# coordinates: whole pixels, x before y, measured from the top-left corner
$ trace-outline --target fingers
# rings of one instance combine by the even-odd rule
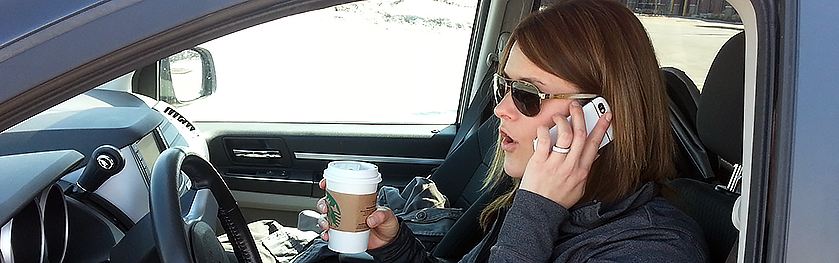
[[[373,249],[378,248],[390,242],[395,238],[399,231],[399,221],[391,210],[386,207],[380,207],[367,218],[366,222],[371,229],[368,244],[368,249]]]
[[[532,157],[539,159],[537,160],[542,160],[546,159],[549,153],[551,148],[550,141],[550,135],[547,127],[538,127],[537,132],[536,143],[534,147],[534,153]]]
[[[554,122],[556,126],[557,138],[555,146],[562,148],[568,148],[572,145],[573,134],[571,126],[567,118],[560,115],[556,115],[552,117]]]
[[[582,108],[578,102],[574,101],[569,105],[570,117],[570,125],[564,133],[562,140],[569,145],[570,150],[564,158],[572,160],[577,160],[581,154],[586,138],[586,131],[585,118],[582,111]],[[557,143],[559,146],[559,137]],[[567,142],[570,140],[570,143]]]
[[[321,237],[324,241],[328,241],[329,237],[328,236],[328,230],[331,228],[326,220],[325,215],[321,215],[317,222],[319,229],[320,227],[323,231],[320,233]]]
[[[316,206],[319,213],[324,214],[328,212],[328,210],[325,198],[326,197],[319,199]]]
[[[317,209],[321,215],[317,222],[318,226],[323,230],[321,233],[321,237],[324,241],[328,241],[328,230],[331,228],[326,220],[325,215],[328,211],[326,204],[325,198],[322,198],[318,200],[317,205],[316,204]]]
[[[366,220],[368,227],[373,228],[377,228],[381,226],[384,227],[398,227],[398,221],[392,211],[385,207],[381,207],[369,215]]]
[[[612,116],[612,112],[608,112],[599,118],[597,123],[586,141],[581,160],[581,165],[590,166],[596,158],[601,143],[611,123]]]
[[[318,226],[323,230],[320,235],[324,241],[329,241],[328,231],[330,227],[324,216],[324,214],[328,213],[328,209],[326,203],[325,196],[317,201],[316,207],[321,216],[318,220]],[[326,182],[324,178],[319,183],[320,188],[324,190]]]

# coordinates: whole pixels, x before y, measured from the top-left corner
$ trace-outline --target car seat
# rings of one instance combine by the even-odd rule
[[[483,183],[494,157],[498,140],[499,119],[493,115],[493,106],[492,77],[496,70],[497,62],[493,62],[484,75],[476,96],[464,114],[464,119],[449,153],[445,161],[428,177],[436,183],[438,190],[446,196],[452,207],[465,209],[462,215],[435,247],[429,249],[432,255],[444,261],[456,261],[474,247],[483,238],[483,231],[479,228],[478,218],[483,208],[503,192],[509,188],[509,182],[504,182],[490,189],[483,189]]]
[[[720,157],[720,167],[715,167],[717,178],[722,182],[727,182],[732,168],[727,164],[734,165],[742,163],[742,149],[744,110],[745,46],[745,34],[740,32],[729,39],[720,50],[710,68],[704,85],[704,89],[700,97],[697,111],[696,124],[699,136],[706,148]]]
[[[730,163],[736,168],[741,162],[742,150],[745,60],[745,35],[741,32],[730,38],[719,51],[710,68],[699,101],[696,113],[696,132],[701,141],[701,145],[710,152],[718,157],[721,164]],[[666,183],[674,193],[668,199],[697,222],[702,229],[709,248],[711,262],[725,262],[738,235],[731,221],[732,208],[737,196],[735,188],[726,189],[710,183],[688,178],[678,178]],[[726,169],[722,167],[695,167],[695,169],[706,169],[714,171],[713,177],[720,182],[727,182],[732,173],[736,174],[739,169]]]
[[[675,143],[680,146],[676,165],[678,173],[683,177],[709,182],[716,178],[712,167],[716,167],[716,156],[706,150],[696,131],[696,114],[699,97],[699,91],[691,79],[681,70],[671,67],[662,67],[661,72],[665,81],[669,98],[669,105],[671,126],[673,130]]]
[[[679,109],[682,112],[691,120],[696,120],[696,115],[697,107],[699,100],[700,92],[690,77],[683,71],[674,67],[662,67],[661,69],[667,88],[667,92],[671,99]],[[694,123],[690,123],[690,127],[695,129]]]
[[[466,139],[463,143],[430,177],[437,185],[439,190],[448,197],[453,207],[465,208],[464,214],[455,223],[449,231],[432,250],[432,255],[438,258],[456,260],[463,256],[479,242],[483,236],[483,232],[479,227],[478,218],[483,208],[508,188],[509,184],[502,184],[488,190],[482,189],[483,182],[495,154],[498,126],[498,118],[493,116],[482,124],[474,134]]]

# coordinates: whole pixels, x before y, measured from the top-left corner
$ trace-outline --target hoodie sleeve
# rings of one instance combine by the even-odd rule
[[[393,241],[381,247],[366,251],[378,262],[410,262],[415,263],[426,262],[430,262],[434,263],[439,262],[438,260],[425,251],[424,247],[419,240],[415,237],[410,229],[405,223],[400,221],[399,231]]]
[[[567,209],[549,199],[535,193],[519,189],[516,193],[512,206],[506,216],[499,234],[497,242],[491,249],[490,262],[548,262],[558,238],[560,224],[569,218],[570,214]]]

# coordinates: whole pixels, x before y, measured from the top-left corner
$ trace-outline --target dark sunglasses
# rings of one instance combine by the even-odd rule
[[[541,101],[545,99],[566,99],[589,100],[597,97],[599,95],[584,93],[562,94],[549,94],[543,93],[533,84],[523,81],[509,79],[496,73],[493,82],[495,91],[496,103],[500,103],[509,91],[517,109],[524,115],[528,117],[536,116],[540,111]]]

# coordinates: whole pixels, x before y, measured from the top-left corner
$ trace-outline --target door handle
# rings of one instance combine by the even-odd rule
[[[280,151],[276,150],[251,150],[237,149],[233,149],[232,151],[235,157],[247,158],[270,159],[281,159],[282,157]]]

